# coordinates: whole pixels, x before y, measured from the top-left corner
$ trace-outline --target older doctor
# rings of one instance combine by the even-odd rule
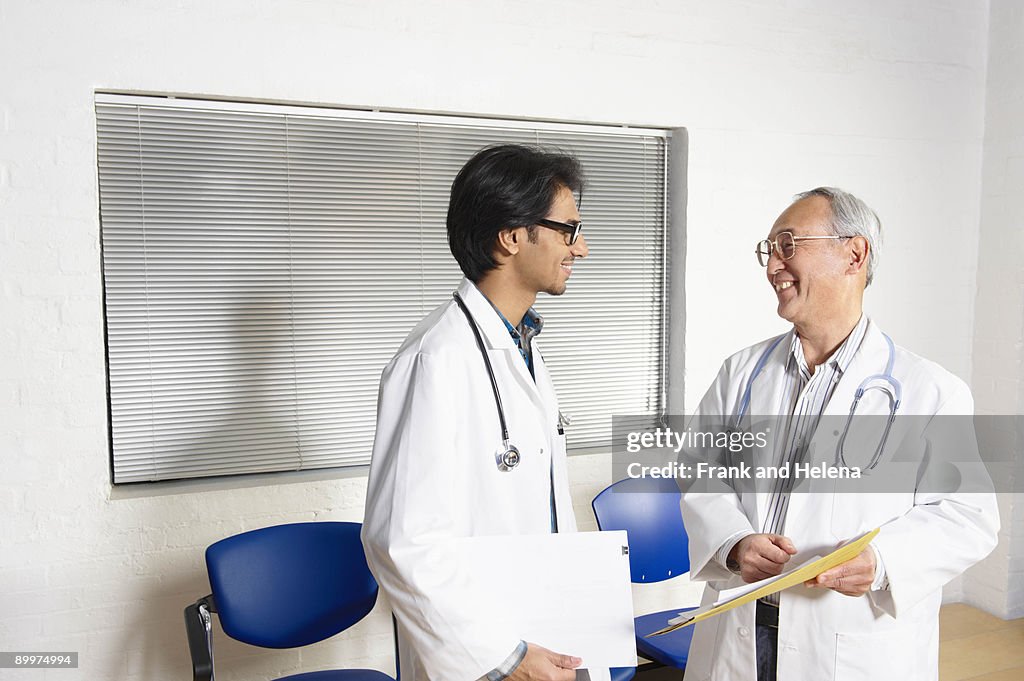
[[[470,574],[457,562],[452,543],[462,537],[575,531],[575,522],[566,475],[565,445],[555,393],[535,339],[544,321],[531,307],[540,291],[557,296],[565,292],[575,261],[589,254],[573,192],[582,191],[582,171],[574,158],[529,147],[506,145],[484,149],[467,162],[453,183],[447,221],[449,247],[465,275],[453,299],[441,305],[416,326],[383,372],[362,539],[371,569],[391,603],[398,620],[402,679],[441,681],[575,679],[580,659],[542,648],[543,641],[527,642],[494,626],[492,614],[467,598],[460,585],[486,583],[497,589],[527,589],[531,587],[503,574]],[[494,390],[499,393],[511,443],[519,455],[507,456]],[[482,352],[492,365],[490,376]]]
[[[690,540],[692,578],[709,582],[704,602],[716,600],[718,591],[779,574],[796,553],[824,553],[841,541],[880,526],[879,536],[858,556],[804,584],[697,624],[686,673],[686,680],[863,679],[933,680],[938,678],[938,615],[943,585],[989,553],[995,547],[998,519],[994,493],[909,489],[887,494],[795,493],[784,480],[750,494],[726,490],[684,494],[682,509]],[[873,278],[880,242],[880,225],[875,213],[854,195],[824,186],[801,194],[780,216],[756,252],[778,301],[778,315],[794,325],[789,333],[747,348],[727,359],[699,407],[696,415],[774,414],[790,438],[779,453],[795,458],[801,437],[817,437],[815,430],[822,416],[845,417],[863,379],[885,373],[891,359],[891,376],[903,386],[900,413],[929,416],[974,413],[969,387],[944,369],[892,343],[862,311],[863,291]],[[887,400],[881,398],[861,411],[886,415]]]

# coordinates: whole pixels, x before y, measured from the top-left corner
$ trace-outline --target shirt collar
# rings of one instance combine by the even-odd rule
[[[866,333],[868,321],[866,316],[862,314],[857,324],[841,345],[836,350],[823,364],[829,365],[843,374],[852,361],[863,340]],[[809,379],[811,375],[806,360],[798,333],[794,332],[791,347],[791,360],[804,378]]]
[[[481,295],[485,298],[502,321],[514,340],[519,344],[521,338],[525,338],[528,341],[541,332],[544,322],[543,318],[533,307],[529,307],[518,326],[513,326],[487,296],[481,292]]]

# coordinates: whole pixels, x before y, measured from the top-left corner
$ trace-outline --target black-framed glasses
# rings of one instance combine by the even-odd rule
[[[567,245],[574,245],[582,232],[583,222],[569,223],[561,222],[544,218],[538,220],[538,224],[549,228],[564,232],[568,236]]]
[[[765,239],[756,244],[755,251],[759,263],[762,267],[766,267],[773,252],[778,252],[782,260],[789,260],[795,255],[797,242],[805,240],[839,240],[853,238],[849,236],[826,235],[794,236],[790,231],[782,231],[773,239]]]

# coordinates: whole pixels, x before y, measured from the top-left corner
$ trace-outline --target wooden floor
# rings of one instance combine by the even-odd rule
[[[1005,621],[965,604],[948,604],[940,610],[940,681],[1024,681],[1024,618]]]
[[[940,609],[940,681],[1024,681],[1024,618],[1009,621],[1005,621],[970,606],[962,604],[949,604]],[[682,676],[677,670],[660,669],[636,675],[637,681],[678,681]]]

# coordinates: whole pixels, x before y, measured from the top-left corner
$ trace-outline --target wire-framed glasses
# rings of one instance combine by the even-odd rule
[[[782,260],[789,260],[795,255],[797,242],[805,240],[839,240],[853,238],[849,236],[823,235],[801,236],[794,236],[792,232],[784,231],[776,235],[775,239],[767,239],[757,242],[755,252],[759,263],[762,267],[766,267],[773,252],[777,252]]]

